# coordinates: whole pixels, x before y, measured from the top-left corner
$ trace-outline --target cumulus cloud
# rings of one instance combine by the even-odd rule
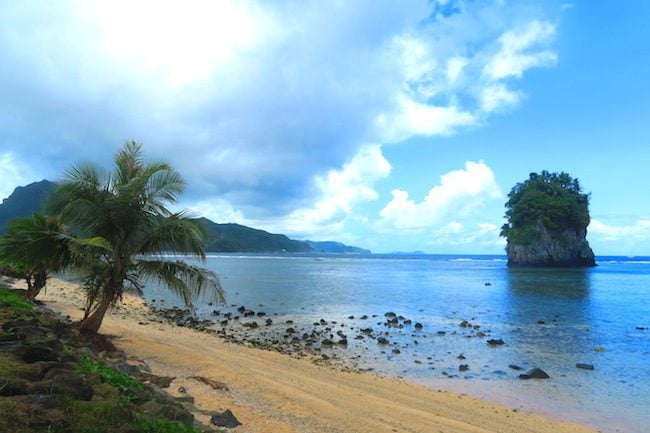
[[[499,236],[500,228],[494,224],[488,223],[481,223],[469,226],[456,221],[452,221],[441,228],[434,230],[428,245],[447,245],[458,246],[469,245],[487,247],[504,246],[507,241]]]
[[[124,139],[144,141],[146,156],[170,159],[189,181],[187,202],[219,220],[230,218],[300,231],[341,226],[357,204],[377,198],[373,184],[389,175],[390,167],[378,147],[418,136],[445,136],[482,122],[488,114],[516,104],[522,96],[511,84],[530,68],[553,65],[556,57],[550,46],[556,26],[498,2],[412,1],[407,7],[397,2],[282,2],[266,3],[196,0],[184,2],[97,2],[68,0],[55,3],[5,2],[0,5],[0,82],[4,91],[0,103],[0,154],[12,153],[12,159],[0,161],[2,167],[23,165],[51,175],[80,160],[107,161]],[[412,202],[398,190],[393,205]],[[397,219],[387,214],[385,222],[398,226]],[[23,181],[16,175],[13,186]],[[423,217],[413,217],[413,226]]]
[[[534,50],[541,45],[550,41],[555,36],[555,26],[549,22],[531,21],[523,29],[505,32],[499,39],[500,49],[483,68],[483,73],[491,80],[499,80],[510,77],[521,78],[524,71],[532,67],[551,66],[557,61],[557,56],[554,52],[547,50]]]
[[[464,169],[451,171],[441,176],[439,184],[431,188],[427,194],[421,202],[410,199],[407,191],[396,189],[392,191],[393,198],[380,212],[381,220],[378,226],[383,229],[393,229],[413,231],[419,231],[441,225],[455,218],[466,217],[487,201],[502,198],[501,192],[495,180],[492,170],[482,161],[477,162],[467,161]],[[449,228],[458,228],[458,223],[454,222]]]
[[[629,225],[616,226],[606,224],[596,219],[592,219],[589,228],[590,235],[600,241],[617,242],[622,241],[637,242],[650,240],[650,219],[640,219]]]
[[[378,145],[368,145],[363,147],[357,155],[340,170],[332,170],[325,176],[320,176],[315,179],[318,190],[317,201],[312,207],[298,209],[291,213],[284,221],[285,230],[294,233],[310,234],[333,233],[340,231],[346,218],[350,215],[354,207],[361,202],[378,200],[379,196],[372,186],[376,181],[387,178],[391,170],[391,165],[384,157]]]

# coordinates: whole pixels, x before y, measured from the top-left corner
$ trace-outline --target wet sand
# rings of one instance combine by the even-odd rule
[[[207,424],[211,415],[229,408],[243,425],[233,430],[237,432],[301,432],[381,433],[406,432],[438,433],[491,432],[555,432],[596,432],[591,428],[538,415],[520,412],[508,407],[463,395],[437,390],[400,380],[363,373],[342,371],[334,367],[316,365],[307,358],[299,359],[290,356],[227,342],[211,334],[163,323],[138,297],[125,296],[124,304],[105,317],[101,332],[113,336],[115,345],[126,352],[132,363],[145,363],[154,374],[175,377],[168,391],[178,397],[182,390],[194,397],[198,412],[194,415]],[[81,316],[82,294],[76,285],[58,280],[50,280],[47,292],[38,298],[51,308],[77,321]],[[198,376],[226,385],[216,389],[191,377]]]

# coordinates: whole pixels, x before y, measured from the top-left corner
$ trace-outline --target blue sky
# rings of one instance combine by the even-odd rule
[[[237,222],[302,239],[337,240],[382,252],[420,250],[431,253],[503,253],[504,241],[498,237],[508,190],[535,170],[565,171],[579,178],[586,192],[591,192],[591,222],[588,238],[596,254],[650,255],[650,146],[650,3],[642,0],[619,2],[563,1],[355,1],[217,2],[195,0],[182,2],[109,1],[19,2],[0,1],[0,191],[4,198],[17,186],[45,178],[56,180],[69,165],[90,160],[106,165],[125,139],[143,141],[147,158],[172,161],[189,183],[180,205],[219,222]]]

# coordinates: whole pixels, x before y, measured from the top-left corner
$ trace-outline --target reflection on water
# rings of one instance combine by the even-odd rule
[[[558,269],[540,268],[507,268],[507,282],[509,291],[514,295],[527,296],[537,296],[542,297],[547,296],[577,299],[588,297],[591,285],[591,268],[562,268]]]
[[[650,261],[629,262],[618,260],[601,262],[598,268],[570,269],[507,268],[502,257],[467,257],[419,256],[411,258],[395,257],[307,256],[224,256],[210,257],[206,265],[221,275],[230,303],[264,311],[278,322],[291,318],[297,326],[308,328],[318,319],[337,320],[349,336],[349,347],[329,349],[341,357],[360,356],[359,363],[384,373],[403,376],[429,384],[444,379],[449,388],[464,384],[468,391],[501,389],[501,395],[515,396],[518,404],[556,415],[570,414],[569,418],[615,431],[612,426],[627,426],[619,431],[640,432],[650,423],[645,396],[650,395],[650,332],[637,329],[650,326]],[[387,332],[387,336],[402,352],[396,355],[369,339],[354,340],[360,327],[372,327],[377,334]],[[386,328],[382,322],[386,311],[393,311],[425,326],[422,330]],[[524,368],[541,367],[552,376],[549,381],[521,381],[509,364],[517,364]],[[178,302],[165,291],[150,286],[146,291],[147,298],[164,299],[167,306]],[[198,301],[198,312],[208,319],[214,307]],[[506,345],[489,348],[486,338],[502,338]],[[594,364],[594,371],[578,370],[576,363]],[[481,328],[469,329],[458,325],[466,320]],[[469,365],[469,371],[459,374],[460,363]],[[363,321],[357,319],[363,314],[369,318]]]

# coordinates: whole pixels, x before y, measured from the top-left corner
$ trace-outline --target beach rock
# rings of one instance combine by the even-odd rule
[[[343,338],[339,340],[337,344],[341,346],[346,346],[348,345],[348,341],[347,338]]]
[[[59,357],[59,353],[63,350],[63,346],[59,340],[55,339],[50,339],[33,343],[26,347],[21,357],[24,362],[28,363],[32,363],[40,361],[57,361]]]
[[[505,344],[503,340],[501,339],[490,339],[486,341],[489,346],[496,346]]]
[[[385,317],[389,319],[395,318],[398,316],[393,312],[388,312],[384,314]]]
[[[522,367],[518,366],[519,365],[510,364],[508,367],[514,370],[518,370],[516,371],[522,370]]]
[[[518,378],[526,380],[529,379],[547,379],[551,377],[546,373],[546,372],[539,368],[534,368],[524,374],[520,374]]]
[[[321,342],[321,346],[326,346],[330,347],[334,344],[333,343],[330,339],[325,339]]]
[[[466,364],[463,364],[459,365],[459,370],[460,372],[464,372],[469,370],[469,366]]]
[[[576,368],[580,369],[589,370],[594,370],[594,366],[590,364],[582,363],[577,363],[576,366]]]
[[[382,337],[378,337],[377,339],[377,343],[382,345],[386,345],[390,343],[389,342],[386,338]]]
[[[414,326],[416,328],[414,329],[420,330],[424,327],[423,326],[421,323],[417,322],[416,322]]]
[[[364,320],[368,319],[368,316],[366,315],[362,315],[360,318],[360,320]]]
[[[242,425],[230,410],[227,410],[221,413],[213,415],[210,420],[212,424],[220,427],[233,428]]]
[[[392,348],[392,353],[395,354],[399,354],[402,352],[399,349],[395,348],[393,350]]]
[[[360,331],[365,334],[372,334],[373,330],[373,329],[369,327],[367,328],[361,328]]]

